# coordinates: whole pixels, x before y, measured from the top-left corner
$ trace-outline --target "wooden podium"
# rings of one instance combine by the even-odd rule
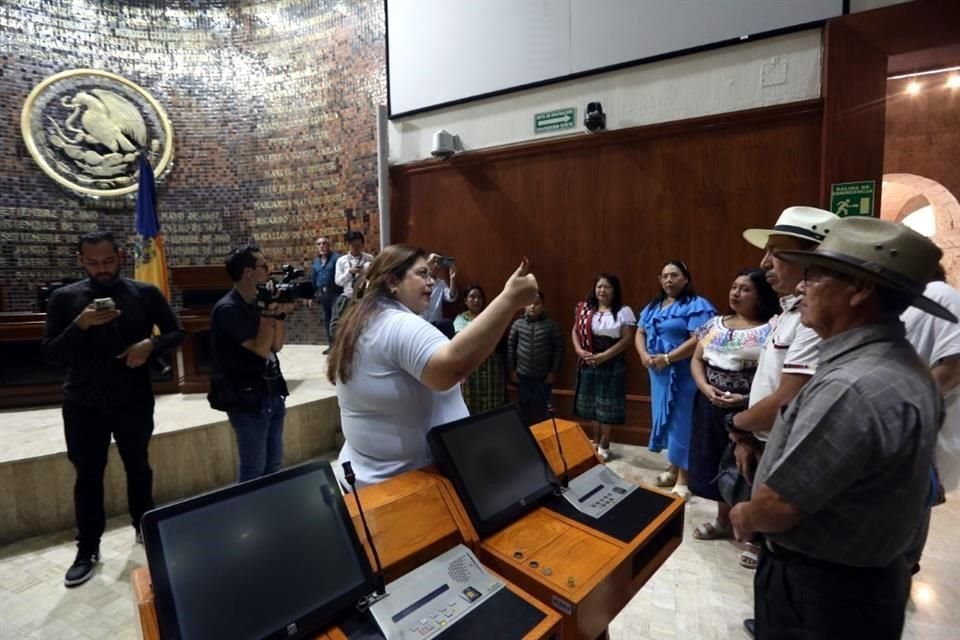
[[[544,615],[541,622],[521,636],[528,639],[554,637],[591,640],[605,636],[607,626],[678,546],[682,538],[684,501],[670,494],[642,487],[629,495],[655,505],[636,517],[643,525],[630,536],[621,531],[604,532],[602,523],[589,524],[549,506],[539,507],[486,539],[480,540],[450,482],[433,468],[409,472],[358,492],[388,583],[458,544],[467,544],[487,567],[504,582],[511,592]],[[571,478],[601,463],[581,428],[575,423],[557,419],[557,428]],[[147,568],[135,569],[132,578],[141,634],[147,640],[159,638],[153,595]],[[557,476],[563,471],[552,423],[545,422],[531,428]],[[352,495],[346,495],[345,502],[372,566],[373,560]],[[342,628],[330,628],[316,638],[346,639]]]
[[[358,491],[361,504],[383,566],[386,581],[390,582],[458,544],[476,542],[463,537],[465,529],[456,497],[449,493],[441,477],[422,471],[413,471]],[[132,586],[138,613],[139,633],[144,640],[156,640],[160,638],[152,587],[147,567],[141,567],[132,572]],[[528,640],[556,637],[561,616],[495,572],[509,591],[542,614],[542,621],[518,636]],[[365,537],[354,497],[347,494],[345,501],[361,541],[373,567],[374,561]],[[345,640],[349,637],[341,627],[334,627],[317,634],[316,639]]]
[[[655,517],[633,535],[612,535],[599,529],[603,525],[575,520],[553,509],[542,506],[478,543],[474,550],[481,562],[563,615],[561,637],[567,640],[605,638],[607,626],[681,543],[683,531],[684,501],[671,494],[642,486],[628,497],[655,503]],[[557,430],[571,479],[601,462],[578,423],[557,419]],[[563,470],[552,422],[548,421],[533,426],[532,430],[554,472],[560,477]],[[459,501],[460,515],[472,539],[478,537]],[[444,480],[449,492],[455,496],[452,484]]]

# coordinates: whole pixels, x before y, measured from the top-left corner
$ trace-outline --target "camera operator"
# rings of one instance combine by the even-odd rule
[[[111,436],[115,439],[126,472],[128,503],[137,541],[141,543],[139,518],[154,505],[152,494],[152,473],[148,457],[149,442],[154,428],[153,417],[154,399],[148,366],[144,366],[152,355],[177,347],[183,341],[183,329],[165,297],[155,286],[120,276],[121,256],[111,233],[97,231],[83,235],[78,242],[78,261],[89,278],[57,289],[49,300],[42,350],[47,361],[67,367],[62,410],[68,457],[76,472],[74,495],[77,530],[78,553],[64,580],[67,587],[77,586],[89,580],[99,559],[99,544],[105,525],[103,478]],[[154,325],[160,328],[161,335],[152,336]]]
[[[283,348],[285,337],[285,321],[294,304],[278,304],[268,263],[257,246],[247,245],[234,250],[225,261],[226,270],[234,284],[232,289],[217,302],[212,312],[210,328],[212,359],[211,386],[208,398],[211,407],[225,412],[235,433],[239,457],[238,481],[242,482],[277,471],[280,467],[283,455],[283,429],[287,388],[276,354]]]

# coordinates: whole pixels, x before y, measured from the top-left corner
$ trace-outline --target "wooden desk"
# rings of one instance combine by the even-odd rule
[[[467,543],[456,497],[446,491],[443,478],[423,471],[413,471],[358,491],[366,519],[382,562],[387,582],[395,579],[421,564],[460,543]],[[131,577],[140,630],[144,640],[159,640],[159,634],[152,586],[147,567],[141,567],[133,571]],[[560,615],[498,574],[497,575],[511,592],[544,615],[543,620],[523,636],[525,640],[555,637],[560,625]],[[345,499],[359,537],[373,566],[373,559],[367,544],[353,495],[346,495]],[[347,636],[338,626],[317,635],[315,639],[346,640]]]
[[[232,284],[223,265],[202,265],[198,266],[177,266],[170,269],[171,285],[181,292],[183,303],[178,315],[185,332],[184,341],[177,355],[179,378],[179,389],[181,393],[207,393],[209,389],[209,371],[205,369],[201,360],[202,351],[208,351],[210,320],[211,311],[217,300],[231,288]]]
[[[544,507],[539,508],[476,544],[474,551],[482,562],[563,615],[561,637],[565,640],[591,640],[605,636],[608,624],[633,597],[680,544],[683,533],[684,503],[682,499],[654,488],[641,487],[638,491],[662,497],[667,505],[656,517],[630,540],[624,541]],[[557,427],[571,479],[600,463],[586,435],[576,422],[557,419]],[[530,427],[554,472],[559,476],[563,472],[551,420]],[[468,529],[467,538],[479,539],[458,499],[459,517]],[[456,495],[452,484],[444,478],[444,486],[451,496]]]
[[[630,541],[624,542],[548,509],[541,507],[480,543],[476,551],[481,561],[563,615],[561,638],[567,639],[592,639],[605,636],[608,625],[679,545],[682,539],[684,503],[677,497],[669,507]]]
[[[558,418],[556,424],[563,452],[563,457],[567,464],[569,478],[573,478],[601,463],[594,448],[578,423]],[[531,429],[547,460],[555,474],[559,477],[563,474],[563,464],[561,460],[552,421],[548,420],[532,426]]]
[[[0,356],[4,361],[2,366],[17,370],[12,373],[7,371],[0,386],[0,409],[29,407],[38,405],[62,403],[63,397],[62,387],[66,371],[65,367],[56,367],[45,362],[41,351],[46,319],[46,313],[0,313]],[[177,364],[171,353],[169,357],[173,369],[168,379],[160,379],[154,370],[153,390],[155,394],[174,393],[178,392],[177,375]]]

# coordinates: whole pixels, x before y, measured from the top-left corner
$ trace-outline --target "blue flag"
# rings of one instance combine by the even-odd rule
[[[169,300],[170,295],[163,239],[156,210],[156,193],[153,170],[149,162],[145,151],[141,151],[139,161],[139,184],[137,193],[135,226],[138,238],[135,248],[135,280],[152,283],[160,289]]]

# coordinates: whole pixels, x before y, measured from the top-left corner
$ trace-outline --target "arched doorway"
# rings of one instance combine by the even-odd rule
[[[896,173],[883,175],[881,218],[899,223],[903,222],[930,237],[940,247],[944,254],[943,262],[949,283],[955,287],[960,286],[960,203],[954,195],[941,184],[933,180],[912,174]]]

